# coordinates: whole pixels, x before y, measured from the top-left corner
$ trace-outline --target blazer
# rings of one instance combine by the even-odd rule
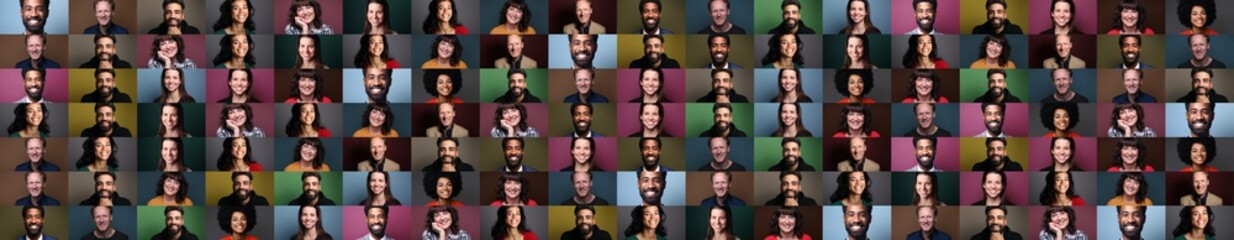
[[[538,68],[538,63],[533,59],[527,56],[522,56],[521,68],[526,69],[534,68]],[[507,60],[510,57],[506,56],[508,57],[503,57],[495,60],[495,67],[502,69],[507,69],[511,68]]]
[[[1068,64],[1070,65],[1065,68],[1072,69],[1078,69],[1086,67],[1086,62],[1076,56],[1072,56]],[[1043,61],[1043,67],[1047,69],[1055,69],[1060,67],[1055,59],[1057,57],[1052,57]]]
[[[602,34],[606,33],[606,28],[602,25],[597,22],[592,21],[588,32],[581,34]],[[563,33],[568,34],[580,34],[576,26],[579,23],[573,22],[568,24],[563,27]]]
[[[1223,205],[1223,199],[1218,196],[1210,192],[1207,196],[1206,204],[1210,206],[1218,206]],[[1188,194],[1180,199],[1180,204],[1186,206],[1196,205],[1197,203],[1192,194]]]
[[[451,135],[456,138],[465,137],[469,137],[469,131],[465,128],[456,124],[451,131]],[[440,134],[439,126],[432,126],[426,130],[427,137],[437,138],[442,137],[441,132]]]

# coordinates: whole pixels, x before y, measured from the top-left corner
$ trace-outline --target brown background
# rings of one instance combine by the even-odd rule
[[[892,234],[893,238],[898,238],[901,236],[906,236],[915,231],[921,230],[917,221],[916,206],[894,206],[892,209]],[[953,239],[964,239],[959,233],[959,211],[958,207],[942,206],[938,206],[934,228],[942,231],[951,235]]]
[[[821,207],[813,206],[799,207],[798,210],[801,214],[802,218],[797,219],[798,224],[804,234],[808,234],[813,239],[818,239],[822,238],[822,223],[821,215],[822,211]],[[757,207],[754,212],[754,218],[750,222],[754,224],[754,233],[755,239],[762,239],[762,237],[768,236],[772,231],[772,224],[776,223],[773,218],[773,214],[779,207],[775,206]]]
[[[894,135],[890,131],[890,122],[891,116],[890,105],[883,103],[878,104],[864,104],[871,110],[871,115],[865,117],[870,122],[872,131],[878,131],[880,136],[885,138]],[[816,136],[829,137],[836,133],[837,130],[840,129],[840,122],[843,118],[840,114],[841,109],[847,104],[826,103],[823,108],[823,132],[815,134]]]
[[[344,143],[343,155],[344,157],[344,171],[357,171],[357,164],[362,161],[368,160],[372,156],[369,150],[370,138],[345,138]],[[410,154],[411,144],[410,138],[386,138],[387,150],[385,154],[386,158],[392,160],[400,165],[400,171],[409,171],[411,164]]]
[[[1166,198],[1167,200],[1165,204],[1170,205],[1180,205],[1180,198],[1188,194],[1192,193],[1193,189],[1192,184],[1192,173],[1170,172],[1166,176],[1166,187],[1167,191]],[[1229,205],[1230,201],[1224,199],[1230,199],[1234,194],[1234,184],[1229,180],[1234,180],[1234,174],[1226,172],[1224,173],[1209,173],[1210,184],[1208,188],[1209,192],[1222,197],[1225,205]]]
[[[837,171],[837,164],[842,161],[846,161],[851,158],[851,154],[849,150],[850,138],[834,138],[829,135],[823,138],[824,142],[823,171]],[[872,160],[880,165],[881,171],[891,171],[891,136],[883,136],[879,138],[866,138],[867,150],[865,154],[867,158]]]
[[[74,34],[84,33],[85,29],[93,25],[98,23],[94,15],[94,1],[88,0],[74,0],[69,2],[70,14],[69,21],[69,33]],[[137,20],[136,5],[133,1],[126,1],[120,0],[114,2],[112,20],[113,24],[118,24],[128,30],[130,34],[144,33],[147,29],[139,31],[135,29]],[[162,17],[162,11],[158,11],[156,15],[161,19]],[[200,23],[193,22],[195,26]]]
[[[26,188],[25,179],[26,173],[22,172],[18,172],[10,174],[0,174],[0,181],[4,182],[9,184],[0,184],[0,192],[7,193],[0,197],[0,203],[14,203],[19,199],[30,195]],[[43,194],[51,197],[59,201],[63,205],[77,205],[69,202],[68,195],[68,177],[67,173],[61,172],[48,172],[44,183]]]
[[[1123,87],[1122,75],[1123,71],[1120,69],[1113,69],[1103,68],[1097,70],[1098,97],[1092,102],[1111,102],[1113,98],[1118,95],[1122,94],[1126,91]],[[1160,102],[1170,102],[1165,95],[1165,71],[1161,69],[1150,69],[1148,70],[1143,70],[1143,76],[1141,79],[1141,84],[1140,91],[1147,93],[1155,98]]]
[[[437,104],[415,103],[412,106],[411,119],[407,119],[412,122],[413,128],[410,136],[422,137],[426,135],[426,129],[439,123],[437,119]],[[479,110],[480,104],[474,103],[455,104],[455,124],[467,128],[470,137],[477,137],[482,132],[487,133],[488,129],[479,130],[479,121],[493,121],[490,119],[479,119]],[[457,137],[465,137],[463,136],[454,136]]]
[[[691,206],[700,204],[704,199],[716,195],[711,187],[711,172],[687,172],[686,204]],[[757,205],[754,201],[753,186],[753,173],[747,172],[730,172],[732,177],[728,192],[731,196],[735,196],[746,202],[747,206]]]
[[[507,50],[506,45],[507,39],[507,35],[482,35],[480,45],[480,66],[483,68],[495,68],[495,61],[507,55]],[[548,68],[548,35],[523,35],[524,48],[522,53],[526,56],[531,58],[537,62],[537,68]],[[557,30],[562,29],[558,26]]]
[[[343,99],[342,90],[343,86],[342,81],[342,74],[340,69],[318,69],[317,71],[322,77],[324,86],[320,85],[318,87],[324,96],[329,97],[333,103],[341,103]],[[275,75],[274,99],[280,104],[289,97],[293,93],[291,89],[298,81],[298,79],[292,79],[295,73],[299,71],[298,69],[285,69],[281,68],[276,70]]]
[[[570,69],[555,69],[549,71],[549,97],[546,99],[541,99],[545,102],[562,102],[566,96],[577,93],[574,83],[573,71]],[[591,91],[599,93],[609,99],[609,103],[614,103],[623,102],[616,99],[616,79],[615,81],[616,71],[613,69],[596,69],[592,84]]]
[[[528,180],[528,185],[523,185],[523,190],[528,198],[536,201],[538,205],[542,206],[549,205],[547,184],[548,178],[547,173],[543,172],[531,172],[522,174],[524,178]],[[499,188],[498,181],[503,174],[499,172],[482,172],[480,175],[480,185],[479,189],[471,190],[480,192],[480,204],[487,206],[499,197],[495,189]]]
[[[1146,150],[1141,150],[1142,160],[1148,165],[1153,167],[1157,171],[1167,171],[1165,163],[1165,154],[1171,154],[1175,151],[1168,150],[1165,146],[1165,139],[1161,138],[1137,138],[1145,146]],[[1098,170],[1104,170],[1114,165],[1115,158],[1114,157],[1118,150],[1115,147],[1120,139],[1114,138],[1098,138],[1098,150],[1097,154]]]
[[[1155,34],[1160,35],[1166,32],[1165,25],[1165,11],[1171,11],[1175,8],[1165,8],[1165,1],[1149,0],[1143,0],[1139,3],[1145,8],[1148,15],[1145,16],[1145,26],[1153,30]],[[1110,30],[1117,13],[1114,12],[1115,8],[1122,0],[1098,0],[1098,13],[1096,21],[1097,25],[1098,33],[1103,35]],[[1145,12],[1141,12],[1141,15],[1144,16]]]
[[[21,138],[0,138],[0,151],[8,154],[0,154],[0,170],[7,169],[15,169],[16,165],[29,161],[25,152],[25,139]],[[44,159],[57,165],[63,171],[72,170],[76,169],[73,165],[77,159],[69,160],[68,155],[68,138],[44,138],[47,144],[44,154]]]
[[[94,179],[94,173],[88,172],[68,172],[69,192],[69,197],[66,199],[63,198],[59,199],[63,205],[76,205],[82,201],[90,197],[95,192]],[[116,191],[120,196],[128,199],[135,204],[140,204],[143,200],[137,199],[137,172],[129,171],[116,172]]]
[[[14,65],[18,62],[29,58],[26,49],[25,40],[25,36],[21,35],[4,35],[0,37],[0,49],[7,54],[0,54],[0,66],[8,67]],[[63,69],[72,66],[77,66],[77,64],[68,64],[68,37],[65,35],[47,35],[46,42],[44,48],[44,56],[60,64]]]
[[[1056,55],[1055,44],[1055,35],[1031,35],[1029,38],[1029,66],[1033,68],[1043,68],[1043,61]],[[1070,53],[1086,62],[1086,68],[1090,68],[1107,67],[1105,66],[1096,66],[1097,55],[1096,51],[1097,47],[1096,42],[1096,37],[1093,35],[1072,35],[1071,40],[1073,46]]]
[[[940,94],[945,97],[951,102],[960,102],[960,96],[959,92],[960,86],[959,69],[946,69],[944,70],[935,70],[936,75],[940,78],[941,86],[936,82],[935,87]],[[912,93],[909,89],[913,81],[910,76],[916,71],[913,69],[897,69],[891,70],[891,79],[892,85],[888,87],[891,89],[891,97],[890,101],[893,103],[900,103],[901,100]]]

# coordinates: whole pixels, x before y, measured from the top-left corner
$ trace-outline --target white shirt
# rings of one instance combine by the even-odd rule
[[[920,165],[915,165],[915,166],[905,171],[910,172],[923,172],[923,171]],[[933,167],[927,171],[925,172],[941,172],[943,171],[939,169],[935,166],[936,167]]]
[[[28,95],[14,102],[15,103],[53,103],[44,98],[43,98],[38,102],[32,102]]]
[[[918,28],[915,28],[915,29],[905,34],[910,35],[937,35],[935,34],[941,35],[941,33],[938,33],[936,29],[928,33],[923,32],[922,29]]]
[[[1006,133],[1005,132],[1001,133],[997,136],[992,136],[988,129],[979,134],[974,137],[980,137],[987,138],[994,137],[1003,138],[1007,137]]]

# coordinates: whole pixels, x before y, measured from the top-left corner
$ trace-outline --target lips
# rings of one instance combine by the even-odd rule
[[[575,60],[585,60],[588,56],[588,54],[584,53],[578,53],[573,56]]]
[[[1197,121],[1192,123],[1191,124],[1192,128],[1198,129],[1202,129],[1203,128],[1207,125],[1205,122],[1201,121]]]
[[[991,121],[986,124],[988,128],[998,128],[1000,125],[1000,123],[995,121]]]

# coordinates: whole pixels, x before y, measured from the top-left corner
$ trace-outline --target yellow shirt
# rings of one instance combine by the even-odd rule
[[[146,205],[151,206],[192,206],[193,204],[192,200],[188,198],[185,198],[185,202],[182,204],[177,204],[174,202],[167,202],[163,201],[163,197],[161,196],[156,196],[148,201]]]
[[[356,138],[363,137],[367,138],[376,137],[399,137],[399,135],[397,131],[392,129],[391,130],[389,134],[383,135],[370,133],[367,128],[361,128],[353,133],[353,137],[358,137]]]
[[[511,31],[506,29],[505,24],[500,24],[490,30],[490,35],[532,35],[536,34],[534,27],[530,26],[527,27],[526,31],[521,32],[515,31]]]
[[[1122,196],[1116,196],[1108,201],[1106,205],[1116,206],[1127,205],[1133,205],[1138,206],[1151,205],[1153,204],[1151,199],[1147,198],[1144,199],[1144,203],[1140,203],[1128,202],[1124,201]]]
[[[429,59],[429,60],[422,64],[421,68],[426,69],[466,69],[467,67],[466,63],[460,60],[458,66],[454,66],[438,64],[437,58]]]
[[[973,62],[970,66],[969,68],[978,69],[983,69],[1000,68],[1011,69],[1016,68],[1016,66],[1013,61],[1008,61],[1006,66],[988,65],[984,59],[977,59],[979,60]]]
[[[300,166],[299,162],[293,162],[285,167],[284,171],[287,172],[326,172],[330,171],[329,165],[322,163],[321,169],[303,168]]]

